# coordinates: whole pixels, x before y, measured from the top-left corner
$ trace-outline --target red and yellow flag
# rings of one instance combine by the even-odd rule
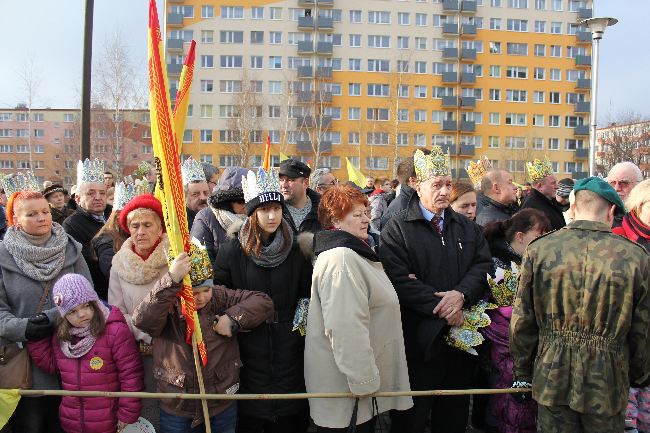
[[[262,166],[262,167],[268,174],[271,164],[271,148],[270,135],[267,135],[267,140],[265,152],[263,161]]]
[[[167,77],[163,55],[161,33],[155,0],[150,0],[149,11],[149,36],[148,41],[149,49],[148,62],[150,95],[149,100],[153,149],[159,176],[158,181],[165,219],[165,223],[170,243],[171,255],[176,256],[184,251],[189,253],[190,241],[182,180],[179,147],[171,110]],[[198,348],[203,365],[207,364],[207,354],[204,341],[201,337],[200,328],[189,275],[184,278],[182,289],[179,293],[180,300],[187,323],[186,342],[191,345],[192,335],[196,332]]]
[[[182,145],[184,134],[185,126],[189,104],[189,94],[193,78],[195,58],[195,49],[196,43],[193,39],[185,59],[180,78],[179,88],[177,92],[175,104],[172,116],[173,116],[174,128],[178,141],[179,155],[182,151]]]

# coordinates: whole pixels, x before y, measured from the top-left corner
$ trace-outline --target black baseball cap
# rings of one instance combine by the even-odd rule
[[[309,178],[311,170],[306,164],[301,161],[294,158],[290,158],[281,162],[279,171],[279,175],[283,175],[292,178],[299,178],[297,177]]]

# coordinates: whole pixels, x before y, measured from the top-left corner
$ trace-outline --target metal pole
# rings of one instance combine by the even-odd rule
[[[589,163],[589,176],[595,176],[595,171],[596,136],[597,126],[597,109],[598,87],[598,76],[599,54],[599,44],[602,37],[603,33],[599,31],[594,31],[592,34],[592,83],[590,109],[590,119],[591,123],[590,134]]]
[[[83,59],[82,89],[81,120],[81,145],[80,154],[82,161],[90,157],[90,150],[91,94],[92,49],[92,44],[94,0],[85,0],[84,40]]]

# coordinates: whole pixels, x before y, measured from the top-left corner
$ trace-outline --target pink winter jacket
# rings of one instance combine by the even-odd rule
[[[99,337],[90,351],[80,358],[67,358],[61,350],[58,338],[56,334],[50,339],[45,339],[27,344],[32,361],[41,369],[49,374],[60,372],[63,390],[98,391],[140,391],[144,390],[141,358],[136,346],[135,340],[126,323],[123,315],[119,309],[112,307],[106,325],[104,333]],[[66,396],[62,400],[59,410],[61,424],[66,433],[102,433],[115,432],[118,420],[127,423],[133,423],[138,419],[141,409],[141,400],[134,398],[122,398],[118,399],[98,397],[79,398]]]

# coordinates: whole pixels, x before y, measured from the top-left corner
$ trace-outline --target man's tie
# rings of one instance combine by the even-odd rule
[[[442,236],[442,231],[441,224],[443,220],[439,215],[435,214],[434,215],[430,221],[437,233]]]

